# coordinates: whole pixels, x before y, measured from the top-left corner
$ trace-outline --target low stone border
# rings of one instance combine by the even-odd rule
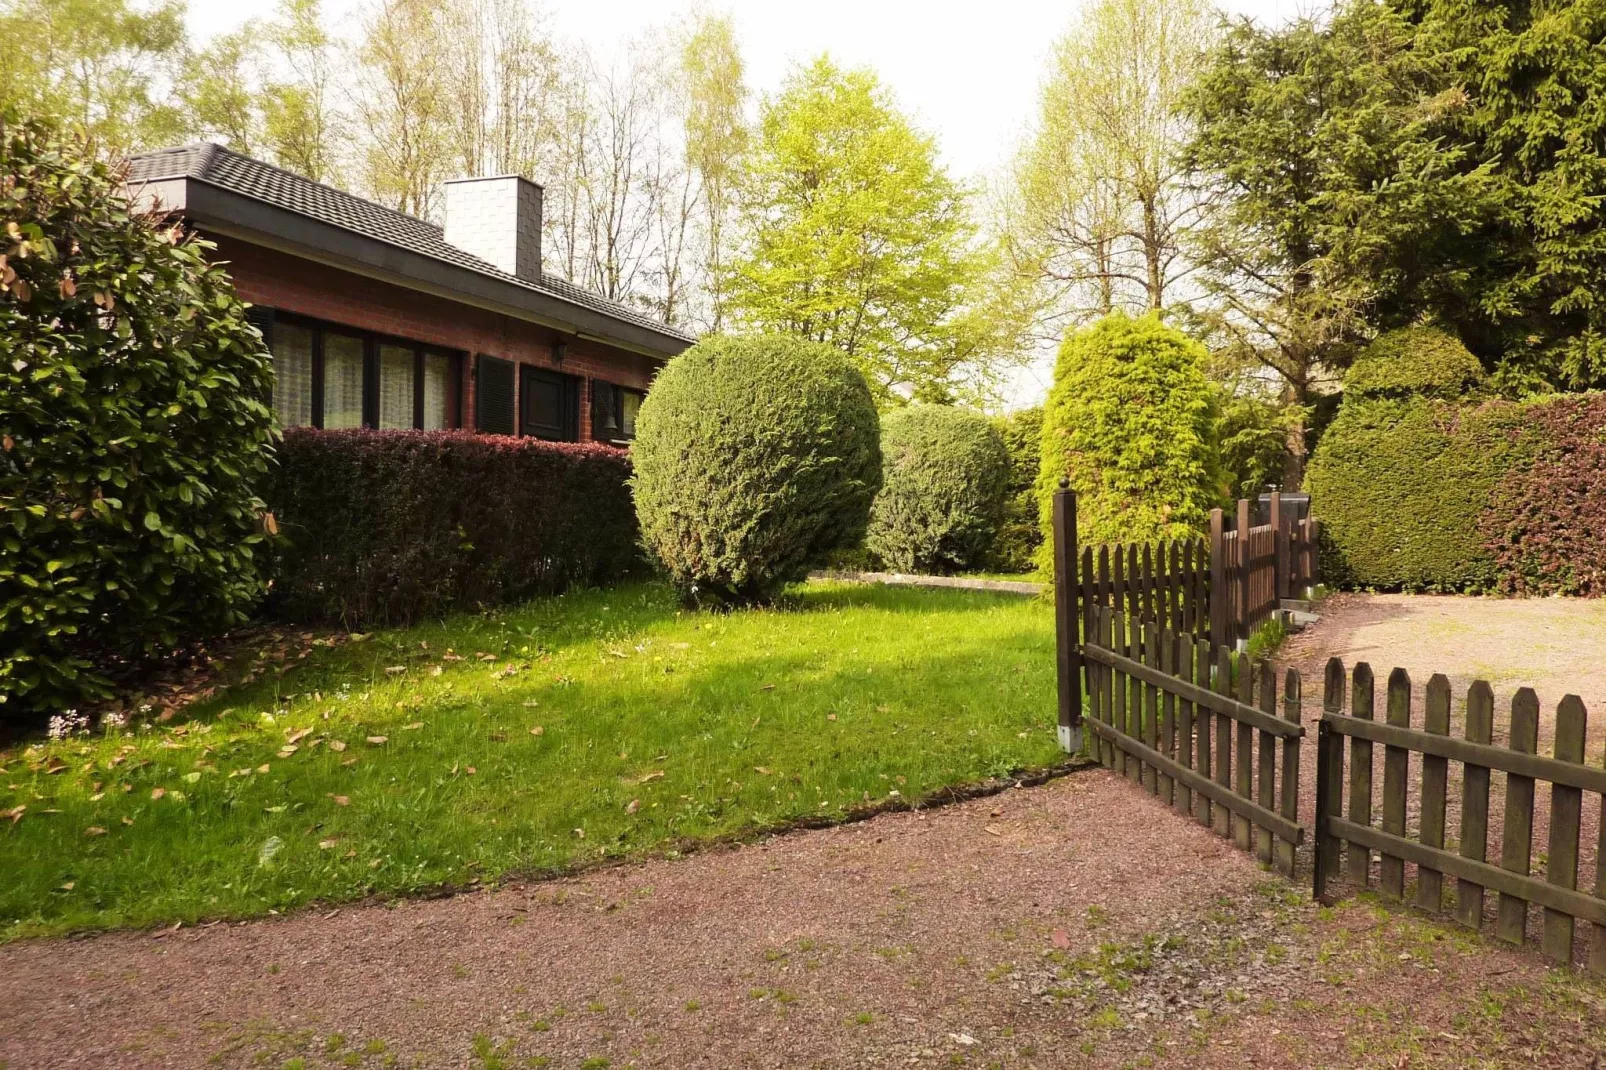
[[[826,570],[817,570],[809,573],[809,579],[893,585],[952,588],[1010,593],[1032,596],[1042,594],[1044,584],[1024,581],[1012,581],[962,577],[952,577],[912,574]]]

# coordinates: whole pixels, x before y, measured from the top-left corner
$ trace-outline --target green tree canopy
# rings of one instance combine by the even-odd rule
[[[1078,527],[1084,541],[1091,543],[1142,541],[1200,534],[1221,496],[1216,437],[1216,392],[1205,376],[1205,346],[1164,323],[1156,313],[1134,320],[1118,312],[1063,340],[1043,421],[1042,465],[1037,486],[1045,542],[1039,554],[1043,568],[1051,568],[1052,495],[1063,477],[1078,494]]]
[[[931,399],[944,398],[967,364],[984,363],[995,350],[996,319],[967,315],[985,264],[975,253],[964,191],[941,168],[934,140],[914,128],[873,73],[866,69],[844,70],[824,56],[791,76],[778,96],[765,101],[745,183],[743,249],[731,265],[727,289],[729,309],[739,323],[831,344],[856,360],[884,404],[895,392]]]

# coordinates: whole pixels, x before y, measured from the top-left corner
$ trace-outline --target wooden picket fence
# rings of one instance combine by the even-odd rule
[[[1106,766],[1133,780],[1182,815],[1187,815],[1292,877],[1304,831],[1297,821],[1301,696],[1299,674],[1288,670],[1279,714],[1276,673],[1268,663],[1250,664],[1250,659],[1201,638],[1100,606],[1092,608],[1092,625],[1079,650],[1087,673],[1089,752]]]
[[[1078,547],[1074,523],[1067,529],[1056,529],[1056,542],[1070,545],[1081,611],[1079,618],[1087,622],[1090,608],[1100,606],[1123,612],[1129,619],[1153,620],[1162,628],[1193,633],[1220,645],[1238,645],[1280,608],[1283,600],[1300,597],[1316,584],[1318,524],[1309,517],[1297,518],[1283,507],[1281,494],[1269,495],[1269,521],[1261,525],[1251,525],[1252,503],[1242,499],[1237,505],[1235,526],[1228,528],[1222,510],[1212,510],[1209,538]],[[1066,515],[1074,519],[1074,493],[1064,489],[1073,505]]]
[[[1345,847],[1348,853],[1344,872],[1352,884],[1363,889],[1371,883],[1371,852],[1380,854],[1376,884],[1383,895],[1401,901],[1405,895],[1407,863],[1417,866],[1415,904],[1434,913],[1447,911],[1470,928],[1483,926],[1487,892],[1497,895],[1494,930],[1498,938],[1518,945],[1525,941],[1530,904],[1543,909],[1541,949],[1556,962],[1572,963],[1577,923],[1590,926],[1588,964],[1593,973],[1606,974],[1606,770],[1584,764],[1587,712],[1577,695],[1563,697],[1556,711],[1554,758],[1537,755],[1540,703],[1532,688],[1518,689],[1511,702],[1508,746],[1493,746],[1495,700],[1487,682],[1472,683],[1466,698],[1464,739],[1451,736],[1451,688],[1445,676],[1435,674],[1427,684],[1422,727],[1413,726],[1411,678],[1397,667],[1387,679],[1385,721],[1375,719],[1372,671],[1363,663],[1354,667],[1346,715],[1344,665],[1336,658],[1327,664],[1318,745],[1314,888],[1318,900],[1329,901]],[[1601,795],[1601,821],[1596,848],[1594,895],[1578,890],[1584,792]],[[1532,873],[1536,793],[1541,782],[1549,785],[1548,848],[1542,877]],[[1491,775],[1505,774],[1499,864],[1489,861]],[[1447,849],[1447,799],[1451,761],[1462,765],[1460,821],[1455,850]],[[1373,747],[1383,746],[1383,779],[1380,820],[1373,824]],[[1418,835],[1407,835],[1408,802],[1413,795],[1419,803]],[[1446,877],[1456,880],[1453,902],[1446,894]],[[1419,755],[1420,775],[1412,782],[1413,755]],[[1346,757],[1348,761],[1348,805],[1345,809]]]

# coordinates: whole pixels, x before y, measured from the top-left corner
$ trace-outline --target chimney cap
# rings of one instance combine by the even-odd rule
[[[543,190],[544,186],[540,183],[523,175],[515,173],[506,173],[508,174],[463,177],[443,180],[443,185],[453,185],[478,182],[503,181],[510,179],[514,179]]]

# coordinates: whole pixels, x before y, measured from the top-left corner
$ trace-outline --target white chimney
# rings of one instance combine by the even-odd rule
[[[539,281],[541,275],[542,187],[518,175],[458,179],[445,182],[446,203],[444,238],[446,242],[489,262],[508,273],[529,281]]]

